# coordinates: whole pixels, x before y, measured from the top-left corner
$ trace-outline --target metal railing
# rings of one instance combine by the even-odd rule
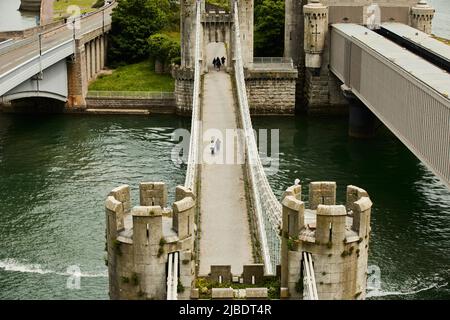
[[[275,68],[286,69],[290,69],[294,68],[294,66],[292,58],[278,57],[254,57],[253,60],[251,67],[256,69],[261,68]]]
[[[253,201],[255,213],[257,218],[258,231],[261,243],[262,253],[266,274],[273,274],[277,264],[280,262],[280,241],[279,234],[281,223],[281,213],[282,209],[281,205],[275,196],[269,184],[260,159],[255,136],[252,125],[247,95],[242,57],[238,11],[238,3],[234,2],[235,54],[235,76],[241,123],[243,127],[246,141],[245,146],[247,173],[249,177],[249,184]]]
[[[0,59],[8,59],[7,54],[14,50],[18,50],[22,48],[27,48],[28,57],[32,52],[39,56],[39,51],[47,50],[59,44],[68,40],[73,40],[82,35],[98,28],[111,25],[112,21],[111,13],[118,3],[114,2],[113,3],[102,8],[90,14],[67,19],[66,23],[32,36],[16,41],[11,45],[6,47],[0,51]]]
[[[168,262],[167,285],[167,300],[177,300],[178,298],[178,273],[179,259],[179,255],[178,251],[173,253],[168,254]]]
[[[15,42],[10,46],[5,47],[0,53],[0,95],[2,95],[19,84],[35,74],[40,73],[44,69],[53,63],[74,53],[75,47],[75,41],[79,36],[110,25],[112,20],[111,15],[112,11],[117,4],[116,1],[112,4],[104,7],[88,16],[76,17],[64,24],[33,36]],[[20,53],[15,51],[20,49]],[[75,27],[79,27],[78,31]]]
[[[303,267],[304,273],[303,282],[304,286],[303,299],[306,300],[318,300],[318,296],[316,283],[314,271],[314,267],[312,261],[312,257],[311,253],[303,252]]]
[[[288,64],[292,64],[293,61],[292,58],[280,57],[254,57],[253,59],[253,63],[257,64],[261,63],[268,64],[273,64],[271,63],[279,64],[283,63]]]
[[[137,99],[174,99],[175,97],[173,92],[162,92],[140,91],[88,91],[87,98],[105,98],[124,99],[128,98]]]
[[[201,76],[200,72],[201,66],[200,43],[201,29],[201,4],[200,0],[197,0],[196,9],[196,21],[194,61],[194,83],[193,96],[192,109],[191,132],[187,170],[185,181],[185,187],[195,191],[198,161],[198,147],[200,132],[200,88]]]

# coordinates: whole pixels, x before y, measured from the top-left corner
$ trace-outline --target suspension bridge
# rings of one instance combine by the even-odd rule
[[[198,195],[201,200],[200,211],[202,229],[200,247],[200,275],[207,273],[211,265],[231,264],[235,275],[242,272],[241,266],[252,262],[250,232],[247,221],[248,213],[246,202],[250,201],[256,217],[257,232],[261,243],[261,254],[266,275],[274,275],[276,267],[280,262],[280,238],[282,207],[270,186],[260,158],[256,139],[251,119],[244,72],[239,15],[233,14],[233,69],[234,79],[223,71],[219,72],[212,70],[202,78],[201,74],[203,57],[207,57],[208,62],[217,56],[216,52],[225,53],[225,49],[204,55],[201,51],[202,37],[200,0],[196,9],[194,67],[195,71],[192,110],[191,137],[185,187],[194,190],[198,190]],[[204,164],[204,159],[205,141],[209,142],[209,136],[204,136],[209,128],[216,128],[224,134],[225,129],[238,129],[237,121],[240,125],[243,133],[241,144],[244,157],[244,170],[238,164]],[[239,11],[238,2],[234,2],[234,13]],[[248,196],[243,184],[248,186]],[[308,264],[308,268],[313,268],[312,264]],[[232,89],[236,90],[234,95]]]

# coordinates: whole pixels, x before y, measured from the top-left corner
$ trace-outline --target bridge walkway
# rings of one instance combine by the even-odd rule
[[[200,262],[199,275],[207,275],[210,271],[210,265],[231,265],[233,274],[241,274],[243,265],[253,263],[252,247],[248,220],[243,168],[242,164],[226,164],[225,154],[226,148],[225,138],[227,129],[237,129],[237,104],[234,98],[231,76],[223,71],[210,70],[204,77],[202,108],[202,135],[205,141],[201,149],[203,153],[203,162],[201,166],[200,183],[200,212],[201,216]],[[221,57],[225,55],[225,46],[221,43],[208,46],[208,64],[212,63],[213,57]],[[210,140],[213,135],[217,138],[222,135],[220,149],[213,156],[209,151]],[[211,129],[217,130],[215,134]]]

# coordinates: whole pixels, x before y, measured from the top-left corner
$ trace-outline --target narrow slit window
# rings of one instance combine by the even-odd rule
[[[329,225],[329,242],[332,242],[332,222],[330,222]]]

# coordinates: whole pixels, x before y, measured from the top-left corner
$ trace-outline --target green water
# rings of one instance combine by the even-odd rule
[[[140,181],[162,180],[167,182],[171,191],[178,184],[183,184],[185,169],[175,167],[170,160],[170,152],[173,146],[170,135],[175,128],[189,128],[189,120],[170,116],[137,117],[127,116],[0,116],[0,299],[107,299],[107,280],[104,262],[104,219],[103,204],[108,191],[124,182],[133,186],[133,198],[137,199],[137,186]],[[255,128],[280,128],[281,170],[268,178],[278,196],[298,177],[305,183],[314,180],[336,180],[340,189],[338,200],[344,201],[345,185],[354,184],[367,189],[374,203],[369,264],[380,266],[383,287],[377,297],[415,299],[432,298],[449,299],[450,233],[450,193],[394,136],[384,129],[380,129],[376,138],[367,142],[347,138],[347,122],[345,118],[322,119],[295,117],[254,118]],[[80,290],[66,289],[67,267],[78,264],[82,273]]]
[[[112,117],[50,116],[0,116],[0,299],[71,299],[73,298],[108,299],[106,269],[104,262],[104,201],[110,189],[125,183],[133,187],[132,198],[138,201],[137,187],[140,181],[165,181],[172,192],[176,185],[184,182],[184,168],[175,168],[169,158],[173,143],[170,136],[175,128],[188,127],[186,119],[167,117],[148,118],[127,116]],[[66,289],[67,268],[72,265],[79,265],[82,275],[79,291]]]
[[[374,293],[374,298],[399,299],[450,299],[450,192],[431,172],[427,170],[409,150],[384,127],[380,127],[375,138],[370,140],[360,140],[349,138],[347,134],[347,118],[338,119],[300,118],[256,118],[254,122],[254,128],[280,128],[280,171],[269,178],[272,188],[279,197],[287,186],[292,185],[295,179],[299,178],[305,186],[309,181],[320,180],[336,181],[338,185],[337,202],[345,203],[345,186],[352,184],[366,189],[374,203],[371,222],[372,230],[370,248],[369,265],[379,266],[381,273],[381,292]]]

